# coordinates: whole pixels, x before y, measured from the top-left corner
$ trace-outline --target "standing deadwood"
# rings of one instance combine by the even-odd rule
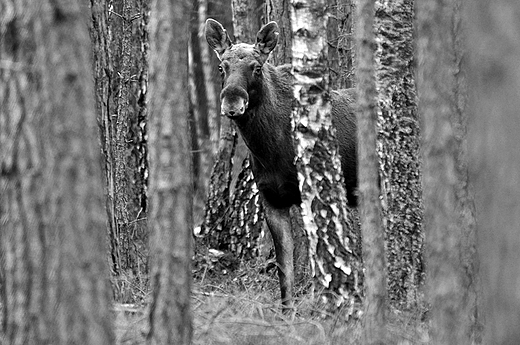
[[[292,40],[285,42],[286,46],[291,48],[292,66],[295,79],[294,85],[295,105],[293,116],[295,131],[296,162],[302,199],[302,208],[303,224],[307,236],[312,273],[320,285],[327,290],[329,302],[333,302],[334,310],[339,306],[353,306],[354,302],[358,302],[361,295],[362,283],[359,277],[361,273],[360,258],[356,256],[356,236],[347,230],[355,228],[346,212],[347,198],[344,186],[335,128],[332,124],[331,107],[331,95],[329,91],[329,66],[323,56],[327,56],[328,45],[327,38],[327,24],[330,13],[326,11],[326,1],[308,2],[300,1],[297,6],[290,6],[291,26],[293,35]],[[348,106],[354,101],[349,92],[346,99],[340,98],[338,103],[349,102]],[[301,242],[303,238],[298,239],[297,232],[293,229],[297,241]],[[303,244],[296,242],[295,249]],[[350,312],[342,316],[348,319]]]
[[[154,0],[152,4],[150,35],[151,39],[150,90],[151,99],[150,110],[150,174],[150,211],[149,224],[151,240],[151,302],[149,314],[150,329],[147,337],[148,344],[190,344],[192,335],[190,300],[191,272],[190,263],[192,252],[191,236],[193,228],[192,215],[192,180],[188,118],[189,106],[188,83],[188,50],[190,1]]]
[[[468,143],[470,162],[470,179],[475,189],[477,216],[477,233],[478,249],[484,289],[483,308],[486,333],[482,344],[507,345],[519,344],[520,336],[520,237],[519,233],[520,215],[520,143],[518,136],[520,129],[520,117],[518,111],[520,107],[520,43],[519,39],[520,27],[520,2],[503,0],[490,2],[482,0],[467,2],[468,44],[470,63],[468,74],[468,86],[470,93],[470,109],[468,123]]]
[[[0,9],[0,148],[0,263],[2,318],[1,344],[113,344],[115,339],[112,331],[109,274],[105,258],[106,215],[103,209],[102,181],[99,150],[97,146],[93,88],[91,70],[91,55],[86,17],[79,4],[64,4],[46,1],[1,0]]]
[[[97,113],[100,128],[107,196],[106,205],[109,221],[110,252],[113,272],[115,280],[113,286],[116,299],[125,302],[135,301],[133,285],[145,286],[146,281],[142,279],[146,274],[148,250],[147,246],[148,240],[146,226],[146,180],[148,166],[147,157],[147,119],[146,106],[148,70],[147,62],[148,48],[148,35],[146,27],[148,23],[148,6],[146,0],[122,1],[91,0],[92,21],[91,26],[91,36],[94,53],[94,66]]]
[[[422,207],[421,170],[419,158],[420,131],[417,116],[417,107],[414,72],[414,42],[413,37],[414,0],[390,1],[376,0],[375,32],[378,48],[376,53],[377,67],[377,83],[379,106],[379,123],[378,146],[380,161],[383,223],[385,227],[388,276],[389,301],[396,306],[414,308],[419,302],[419,286],[424,279],[422,252],[423,235],[422,230],[422,222],[423,212]]]
[[[358,146],[360,205],[361,234],[363,246],[363,260],[365,269],[364,334],[366,344],[384,344],[386,337],[386,287],[385,242],[381,219],[381,203],[379,197],[378,179],[377,134],[377,96],[375,74],[375,44],[373,27],[375,10],[375,0],[363,0],[358,3],[357,14],[356,44],[357,48],[357,68],[356,72],[358,100],[357,120],[358,124]]]
[[[475,313],[472,309],[476,307],[475,284],[474,239],[475,227],[473,201],[468,192],[468,179],[466,145],[466,86],[462,63],[464,48],[460,6],[462,0],[443,1],[435,0],[419,1],[417,10],[418,44],[418,77],[419,111],[422,118],[423,148],[423,183],[425,212],[425,243],[427,267],[427,287],[428,301],[431,306],[431,319],[430,338],[433,344],[445,345],[452,344],[471,344],[472,327],[476,321],[471,319]]]

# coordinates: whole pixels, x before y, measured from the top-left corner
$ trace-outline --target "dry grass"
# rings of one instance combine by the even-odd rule
[[[236,270],[232,272],[221,269],[215,271],[211,269],[197,272],[193,285],[192,301],[193,319],[193,345],[222,345],[226,344],[255,345],[335,344],[348,345],[361,344],[362,328],[359,320],[344,321],[341,310],[332,315],[324,313],[320,297],[299,290],[296,306],[299,313],[291,319],[280,312],[277,277],[274,269],[265,269],[269,262],[256,261],[243,264]],[[116,319],[117,343],[128,345],[145,344],[145,337],[147,330],[146,307],[142,306],[118,304],[115,309]],[[390,338],[386,344],[427,344],[426,325],[418,320],[417,313],[401,314],[393,311],[389,316],[388,334]]]

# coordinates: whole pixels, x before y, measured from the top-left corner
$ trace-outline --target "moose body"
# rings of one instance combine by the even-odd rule
[[[205,33],[209,45],[217,54],[221,62],[219,69],[222,77],[221,106],[221,113],[235,122],[250,152],[252,159],[252,169],[256,184],[263,198],[266,212],[266,220],[274,242],[283,306],[288,309],[292,308],[294,277],[293,249],[293,233],[290,216],[290,208],[302,202],[295,163],[295,152],[291,124],[291,116],[293,104],[293,79],[290,66],[284,65],[276,67],[266,62],[269,55],[276,45],[278,34],[278,25],[274,22],[269,22],[258,31],[256,44],[233,44],[222,25],[213,19],[207,19]],[[336,127],[343,172],[349,204],[354,206],[357,202],[355,192],[357,187],[356,124],[351,104],[354,97],[353,90],[331,91],[333,121]]]

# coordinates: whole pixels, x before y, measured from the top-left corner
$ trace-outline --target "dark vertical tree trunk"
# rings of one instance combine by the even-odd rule
[[[331,89],[341,89],[353,87],[353,58],[354,54],[353,49],[353,29],[354,5],[352,0],[340,1],[342,0],[328,0],[328,6],[332,9],[332,14],[329,18],[327,25],[327,38],[329,42],[328,57],[330,85]]]
[[[517,344],[520,338],[520,237],[519,233],[520,215],[520,142],[518,138],[520,131],[520,95],[520,43],[517,36],[520,31],[520,3],[516,1],[479,1],[468,2],[468,46],[470,61],[468,80],[471,104],[468,119],[468,148],[470,159],[471,175],[476,197],[478,253],[481,264],[484,293],[483,308],[486,334],[482,344],[510,345]]]
[[[45,1],[38,2],[2,0],[0,4],[0,54],[2,58],[0,70],[0,144],[2,151],[0,162],[0,216],[2,227],[0,234],[0,263],[2,318],[1,344],[113,344],[114,338],[111,323],[109,274],[105,258],[105,237],[106,215],[103,209],[99,150],[97,146],[90,48],[87,19],[79,5],[67,5]]]
[[[277,65],[292,63],[292,43],[293,33],[291,28],[290,7],[290,1],[280,0],[274,0],[270,1],[266,1],[266,13],[267,21],[276,21],[279,27],[280,32],[279,33],[277,47],[271,54],[271,58],[274,64]]]
[[[104,168],[106,181],[107,199],[106,205],[109,218],[109,234],[111,246],[112,271],[115,276],[113,287],[117,299],[123,301],[133,301],[135,297],[126,284],[127,280],[144,287],[146,282],[141,280],[146,273],[147,242],[146,217],[146,179],[148,166],[147,159],[146,129],[147,115],[146,109],[147,65],[148,46],[147,37],[148,8],[146,0],[121,1],[103,0],[91,0],[92,16],[91,36],[94,49],[94,67],[96,86],[96,101],[103,153],[105,160]]]
[[[155,0],[152,4],[150,35],[151,39],[150,90],[151,97],[150,112],[151,125],[150,138],[150,209],[149,226],[151,233],[151,302],[149,314],[150,329],[148,335],[148,344],[190,344],[192,335],[190,300],[192,243],[191,238],[193,229],[192,212],[192,180],[190,144],[188,122],[189,103],[188,84],[188,53],[190,0],[177,1]]]
[[[376,6],[375,30],[378,49],[376,53],[377,69],[377,82],[379,106],[379,151],[381,168],[381,183],[383,222],[386,235],[389,296],[390,302],[396,306],[413,308],[418,302],[418,288],[424,278],[422,251],[423,236],[422,231],[422,209],[421,172],[419,158],[420,131],[417,116],[416,93],[413,66],[414,51],[413,32],[414,0],[394,1],[385,1],[377,0]]]
[[[219,124],[219,99],[216,87],[219,83],[215,83],[219,78],[213,73],[217,65],[216,58],[209,48],[203,34],[204,23],[208,16],[208,0],[203,1],[193,1],[193,7],[191,12],[190,29],[191,33],[190,44],[190,106],[192,119],[190,126],[192,130],[194,186],[194,218],[196,224],[200,224],[204,216],[204,210],[212,169],[218,148]]]
[[[365,0],[358,3],[357,13],[358,19],[356,34],[357,56],[357,83],[358,107],[357,117],[358,127],[358,175],[359,180],[361,236],[363,245],[363,261],[365,269],[364,336],[366,344],[384,344],[386,339],[386,323],[385,316],[387,307],[386,292],[385,240],[381,219],[381,205],[378,186],[379,174],[379,163],[377,153],[377,97],[375,73],[375,51],[374,28],[375,0]]]
[[[447,1],[430,0],[420,2],[417,13],[418,39],[418,77],[419,111],[422,117],[424,177],[425,233],[426,260],[428,269],[427,278],[427,288],[428,300],[431,305],[431,324],[430,335],[433,344],[471,344],[472,327],[475,321],[472,317],[476,305],[475,290],[475,281],[476,277],[473,238],[475,230],[473,203],[468,191],[468,179],[466,149],[466,87],[462,64],[464,51],[460,5],[463,1],[457,0]]]

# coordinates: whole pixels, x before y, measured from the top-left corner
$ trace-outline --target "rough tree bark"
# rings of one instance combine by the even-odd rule
[[[423,146],[423,183],[425,211],[424,218],[425,243],[427,267],[427,299],[431,306],[431,319],[430,338],[433,344],[471,344],[474,309],[476,305],[475,286],[474,238],[475,228],[473,201],[469,194],[466,146],[466,83],[463,67],[463,29],[460,7],[463,1],[457,0],[447,1],[429,0],[419,2],[417,7],[418,47],[418,80],[419,110],[422,120]]]
[[[92,21],[91,35],[94,52],[94,68],[96,87],[96,102],[101,138],[107,194],[106,206],[109,218],[109,235],[111,246],[112,271],[115,277],[113,287],[117,299],[127,303],[135,299],[131,286],[136,284],[142,287],[146,285],[146,281],[142,279],[146,272],[148,251],[147,247],[146,212],[147,158],[146,129],[147,115],[146,111],[148,35],[146,29],[148,22],[148,3],[143,0],[124,1],[102,0],[91,0]],[[132,284],[126,285],[129,280]]]
[[[330,85],[331,89],[341,89],[353,87],[354,74],[353,59],[354,55],[353,48],[353,20],[355,9],[353,0],[328,0],[328,5],[332,9],[332,14],[329,18],[327,26],[327,39],[329,43],[328,55],[329,73]]]
[[[366,344],[384,344],[386,339],[386,320],[385,316],[387,307],[386,292],[385,241],[381,218],[381,204],[378,185],[379,175],[379,163],[377,153],[377,95],[375,73],[375,51],[374,28],[375,0],[365,0],[358,3],[357,14],[356,42],[357,50],[357,67],[356,72],[358,104],[357,118],[358,126],[358,162],[360,202],[360,214],[363,260],[365,271],[364,328],[363,332]]]
[[[468,73],[468,86],[470,93],[470,110],[468,120],[468,148],[470,159],[471,181],[475,188],[477,216],[477,230],[478,250],[481,266],[484,291],[483,307],[485,326],[484,344],[509,345],[518,344],[520,337],[520,238],[518,229],[520,222],[520,142],[517,137],[520,132],[520,117],[518,113],[520,106],[520,43],[518,39],[520,31],[520,2],[503,0],[490,2],[482,0],[467,3],[468,37],[468,46],[470,61]]]
[[[97,146],[90,45],[88,34],[87,19],[80,5],[50,1],[1,0],[0,5],[0,148],[0,263],[2,318],[1,344],[114,344],[111,318],[109,273],[105,257],[106,215],[103,209],[102,179],[99,150]]]
[[[192,243],[191,238],[193,228],[192,213],[192,183],[191,158],[188,119],[189,105],[188,82],[188,52],[190,0],[171,1],[167,0],[154,0],[152,4],[150,34],[151,54],[150,73],[150,91],[151,97],[150,112],[151,127],[150,134],[150,211],[149,224],[151,240],[151,302],[149,314],[150,329],[147,338],[148,344],[190,344],[192,335],[190,300]]]
[[[414,308],[420,301],[418,288],[424,279],[422,252],[423,235],[422,230],[422,212],[421,169],[419,159],[420,132],[417,116],[417,106],[413,62],[414,43],[413,36],[414,0],[390,1],[377,0],[376,5],[375,31],[378,48],[376,54],[377,66],[377,82],[379,106],[379,126],[378,145],[380,158],[381,186],[383,213],[383,224],[385,228],[387,260],[389,299],[394,306]]]

